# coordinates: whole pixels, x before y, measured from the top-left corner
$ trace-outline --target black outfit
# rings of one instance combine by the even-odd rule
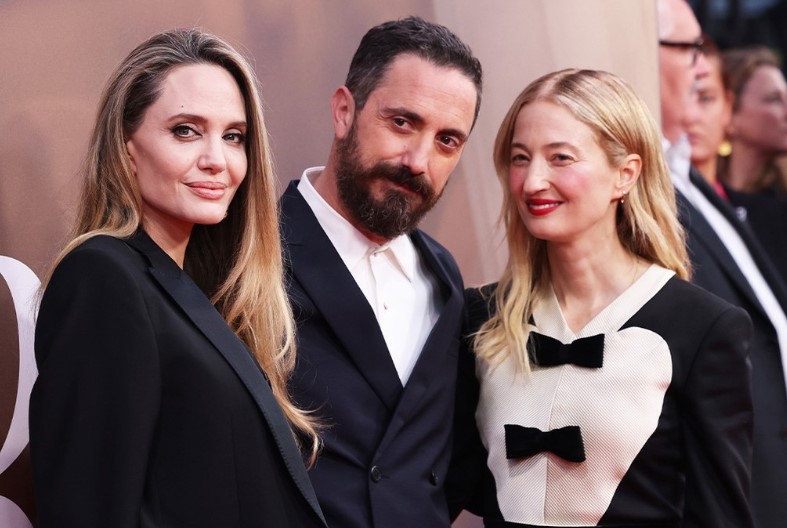
[[[784,499],[784,492],[787,488],[787,396],[780,348],[775,329],[746,278],[719,237],[705,218],[679,191],[677,196],[680,219],[686,230],[688,250],[694,267],[692,281],[730,303],[746,310],[752,320],[754,332],[750,351],[755,422],[751,501],[756,528],[781,528],[787,518],[787,503]],[[787,313],[787,290],[766,254],[747,225],[740,221],[730,206],[721,199],[697,172],[692,168],[691,181],[725,217],[741,237],[782,309]]]
[[[101,235],[88,240],[68,254],[57,267],[44,294],[36,329],[36,356],[39,372],[30,403],[30,441],[39,527],[250,527],[326,527],[290,429],[259,366],[200,289],[143,231],[126,240]]]
[[[564,320],[554,293],[550,293],[534,308],[533,330],[544,337],[531,338],[532,354],[540,356],[529,375],[519,373],[511,356],[496,367],[477,359],[480,394],[476,417],[490,468],[484,485],[485,526],[585,526],[746,528],[752,526],[748,500],[751,454],[752,414],[748,348],[751,338],[751,323],[743,311],[674,276],[671,272],[653,264],[638,280],[577,333],[572,332]],[[470,290],[467,297],[472,331],[489,318],[489,302],[478,291]],[[551,341],[565,355],[578,346],[586,347],[572,358],[550,359],[545,354]],[[522,427],[534,434],[521,435]]]
[[[452,256],[441,246],[418,229],[410,235],[420,257],[438,282],[442,303],[440,313],[405,386],[400,381],[372,308],[297,188],[297,182],[292,182],[281,199],[282,229],[288,262],[289,292],[297,324],[299,357],[292,383],[292,396],[301,406],[317,410],[317,415],[327,423],[323,451],[310,476],[329,525],[344,528],[398,528],[411,527],[448,528],[450,524],[444,489],[451,451],[452,421],[459,341],[464,305],[461,276]]]
[[[730,189],[725,189],[729,201],[734,207],[739,218],[749,225],[759,241],[761,246],[767,254],[783,282],[787,283],[787,200],[777,198],[773,193],[761,193],[757,194],[737,192]]]

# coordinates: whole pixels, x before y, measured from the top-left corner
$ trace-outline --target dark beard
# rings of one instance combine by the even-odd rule
[[[358,144],[353,123],[347,137],[338,143],[336,151],[336,178],[339,197],[345,207],[366,230],[389,241],[400,235],[413,231],[423,217],[438,201],[442,192],[437,195],[423,174],[413,174],[408,167],[402,165],[394,166],[384,162],[379,162],[369,168],[363,168],[358,155]],[[382,199],[376,199],[371,192],[371,185],[376,180],[387,180],[412,191],[414,195],[394,188],[388,189]]]

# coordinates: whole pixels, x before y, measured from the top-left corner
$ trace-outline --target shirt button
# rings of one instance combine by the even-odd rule
[[[430,476],[429,480],[431,484],[437,486],[439,482],[439,478],[436,472],[432,471],[430,475]]]
[[[380,481],[382,478],[382,473],[380,469],[376,466],[373,466],[370,471],[370,476],[372,481],[376,483]]]

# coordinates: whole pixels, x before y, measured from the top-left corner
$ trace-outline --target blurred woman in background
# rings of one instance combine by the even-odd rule
[[[719,177],[724,184],[736,191],[750,193],[761,193],[787,200],[787,176],[777,162],[777,157],[787,153],[787,83],[781,70],[778,58],[770,49],[760,47],[729,50],[723,53],[723,73],[734,96],[731,118],[727,135],[731,148],[731,154],[723,160],[719,167]]]

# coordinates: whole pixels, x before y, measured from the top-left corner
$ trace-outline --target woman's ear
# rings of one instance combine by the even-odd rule
[[[616,184],[617,200],[624,197],[635,185],[639,177],[641,171],[642,163],[641,157],[637,154],[628,154],[618,169],[618,180]]]
[[[338,139],[344,139],[351,128],[355,114],[355,104],[353,96],[346,86],[342,86],[335,91],[331,100],[331,105],[335,136]]]
[[[134,157],[135,148],[133,142],[134,141],[130,139],[125,142],[126,152],[132,172],[136,175],[137,169],[135,161],[135,155]]]

